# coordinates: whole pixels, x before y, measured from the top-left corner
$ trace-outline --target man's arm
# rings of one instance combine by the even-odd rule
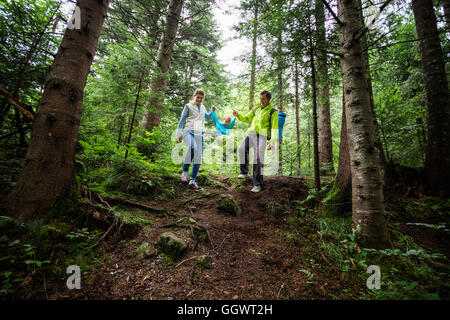
[[[238,113],[237,118],[241,121],[246,123],[250,123],[253,120],[254,116],[254,109],[252,109],[245,115],[241,115],[243,114]],[[256,106],[255,108],[257,108]]]

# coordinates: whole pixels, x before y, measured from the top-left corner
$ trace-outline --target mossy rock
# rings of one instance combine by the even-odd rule
[[[195,261],[195,267],[201,270],[204,269],[211,269],[212,267],[212,256],[206,255],[202,255],[198,257],[197,257]]]
[[[210,186],[215,184],[215,182],[211,180],[211,179],[207,173],[203,172],[202,172],[198,174],[196,178],[196,182],[201,186]]]
[[[220,199],[218,201],[217,211],[227,214],[225,215],[236,216],[242,215],[241,214],[241,210],[237,202],[233,196],[231,195],[221,195]]]
[[[40,240],[61,241],[66,239],[66,235],[67,235],[69,229],[68,225],[62,222],[58,222],[53,224],[45,225],[35,231],[36,239]]]
[[[186,252],[188,247],[185,241],[179,238],[171,232],[166,232],[161,235],[159,240],[157,243],[157,247],[159,251],[169,256],[174,260],[179,260]]]
[[[246,180],[251,178],[242,179],[238,178],[234,176],[235,177],[230,177],[227,181],[231,186],[234,190],[241,192],[247,192],[245,185]]]
[[[26,225],[10,217],[6,216],[0,216],[0,234],[5,234],[13,237],[24,233],[28,230],[27,229]]]
[[[151,244],[147,242],[143,242],[136,251],[136,258],[140,260],[148,259],[153,257],[157,255],[157,251],[153,244]]]

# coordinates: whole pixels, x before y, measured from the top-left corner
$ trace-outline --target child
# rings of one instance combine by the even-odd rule
[[[227,142],[226,136],[230,135],[229,134],[229,130],[231,130],[234,126],[236,118],[234,116],[233,120],[230,115],[224,115],[222,119],[222,122],[219,121],[215,112],[216,108],[217,107],[213,106],[211,108],[211,115],[216,128],[216,135],[219,146],[223,146],[223,160],[225,163],[226,159],[227,150],[226,146]],[[231,149],[234,149],[234,146],[232,144]]]

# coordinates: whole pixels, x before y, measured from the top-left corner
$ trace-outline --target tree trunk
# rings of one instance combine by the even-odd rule
[[[142,74],[140,80],[136,97],[133,113],[130,125],[129,135],[128,136],[126,144],[126,148],[125,159],[127,159],[129,145],[131,141],[131,137],[134,124],[135,116],[139,100],[140,93],[141,91],[144,74]]]
[[[161,115],[164,105],[164,97],[167,86],[167,78],[173,53],[173,49],[176,38],[181,13],[184,2],[184,0],[171,0],[169,6],[163,33],[158,50],[157,59],[158,68],[151,84],[150,96],[147,108],[144,113],[141,126],[151,133],[154,127],[160,124]]]
[[[370,107],[370,98],[365,69],[365,63],[362,54],[361,42],[356,36],[360,27],[359,18],[360,0],[338,0],[338,14],[342,24],[339,31],[339,39],[341,58],[341,66],[345,99],[345,107],[352,180],[352,212],[353,224],[357,231],[357,239],[363,246],[375,248],[385,248],[391,246],[389,235],[386,228],[384,204],[383,185],[380,172],[379,153],[375,145],[376,141],[374,124]]]
[[[308,154],[308,168],[311,168],[311,120],[309,112],[308,113],[308,122],[307,120],[308,128],[308,138],[307,142]]]
[[[254,103],[255,81],[256,75],[256,56],[257,40],[258,32],[257,34],[258,26],[258,5],[259,4],[255,3],[254,14],[253,36],[252,43],[252,55],[250,63],[251,63],[251,69],[250,90],[250,97],[249,110],[253,109]]]
[[[419,40],[419,47],[422,63],[422,69],[424,77],[424,85],[426,94],[427,116],[427,125],[428,129],[427,140],[428,141],[426,153],[425,170],[426,179],[429,187],[433,194],[439,194],[447,197],[450,193],[450,158],[447,153],[450,149],[450,115],[448,85],[442,51],[433,4],[432,0],[413,0],[412,3],[416,26],[417,35]]]
[[[386,159],[380,137],[380,132],[378,124],[375,110],[375,106],[373,93],[373,89],[370,69],[369,56],[367,48],[367,31],[361,38],[361,45],[364,49],[362,53],[365,64],[366,73],[367,81],[369,92],[370,103],[370,107],[372,114],[372,118],[374,123],[376,142],[375,140],[375,145],[379,152],[380,162],[381,176],[384,182],[385,179],[386,167]],[[365,25],[362,7],[361,0],[358,0],[360,24],[361,29],[365,27]]]
[[[297,162],[297,175],[300,175],[301,167],[301,149],[300,144],[301,140],[300,139],[300,128],[299,107],[299,79],[298,64],[299,63],[295,62],[295,101],[296,123],[296,130],[297,146],[296,150]]]
[[[277,64],[278,68],[278,73],[277,77],[278,81],[278,89],[279,101],[278,110],[279,112],[283,112],[283,105],[284,101],[283,92],[283,82],[282,75],[283,71],[282,42],[281,36],[279,36],[278,41],[278,56],[277,60],[278,60]],[[280,139],[279,142],[279,174],[282,175],[283,173],[283,168],[282,164],[283,162],[282,143],[282,139]],[[271,116],[279,116],[277,115],[279,114],[275,113]]]
[[[26,164],[20,175],[16,186],[8,196],[5,202],[8,214],[17,218],[36,221],[44,218],[44,214],[66,196],[71,186],[73,175],[76,143],[81,116],[83,93],[89,71],[95,54],[98,41],[108,6],[109,0],[100,1],[96,0],[79,0],[78,4],[81,12],[81,29],[66,30],[57,54],[46,76],[45,87],[33,128],[32,138],[26,156]]]
[[[316,50],[317,60],[317,92],[318,108],[319,112],[318,116],[319,126],[319,165],[327,168],[326,172],[334,173],[332,142],[330,107],[329,87],[329,83],[327,59],[327,53],[321,50]],[[316,0],[315,16],[316,18],[316,32],[317,46],[322,49],[327,49],[327,44],[325,30],[325,20],[324,7],[321,0]]]
[[[313,132],[314,154],[314,167],[315,187],[317,191],[320,191],[320,167],[319,160],[318,139],[317,116],[317,99],[316,94],[317,90],[316,83],[316,75],[314,61],[313,45],[312,40],[311,29],[309,33],[310,49],[309,47],[310,55],[311,74],[312,80],[312,88],[313,110]]]
[[[323,201],[322,212],[325,216],[344,216],[347,211],[351,211],[352,180],[351,173],[350,157],[348,144],[346,118],[345,99],[345,94],[343,94],[342,109],[342,116],[340,140],[339,158],[338,165],[338,169],[335,182],[332,189]]]

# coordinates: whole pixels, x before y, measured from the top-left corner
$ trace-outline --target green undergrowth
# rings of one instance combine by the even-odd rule
[[[83,222],[72,216],[67,215],[50,221],[45,225],[20,234],[12,232],[5,232],[0,238],[0,299],[54,299],[69,294],[66,283],[68,277],[67,270],[69,265],[79,265],[82,276],[93,272],[101,267],[103,254],[98,250],[97,243],[104,230],[84,226]]]
[[[175,198],[182,189],[182,187],[179,182],[179,175],[180,167],[158,161],[150,162],[147,158],[141,157],[125,159],[121,156],[117,155],[112,155],[109,161],[103,161],[98,164],[93,163],[92,160],[88,160],[86,154],[81,154],[77,160],[77,179],[80,185],[86,190],[102,195],[111,197],[128,195],[133,196],[149,196],[159,201],[169,200]]]
[[[397,230],[391,229],[390,233],[395,246],[393,249],[379,250],[359,247],[355,240],[356,230],[352,229],[351,219],[335,218],[322,218],[317,222],[318,248],[339,272],[343,272],[360,281],[361,285],[359,293],[355,294],[353,298],[368,299],[450,299],[445,289],[448,285],[450,276],[447,257],[441,253],[427,251],[416,243],[413,238],[403,234]],[[373,265],[379,267],[381,272],[381,289],[368,290],[366,282],[370,275],[367,271],[368,267]]]
[[[340,293],[330,292],[328,298],[335,299],[405,300],[420,299],[450,299],[450,271],[448,258],[441,252],[429,250],[419,245],[413,238],[399,231],[400,223],[389,223],[388,228],[394,247],[390,249],[378,250],[360,247],[356,240],[356,230],[352,229],[352,222],[351,217],[331,217],[325,216],[314,207],[324,194],[311,190],[310,194],[302,201],[296,200],[291,205],[295,206],[296,215],[288,215],[278,203],[274,202],[267,203],[267,209],[269,213],[278,219],[285,217],[283,226],[275,231],[281,242],[286,245],[292,244],[298,246],[301,253],[300,262],[305,267],[300,271],[306,274],[311,284],[315,284],[320,274],[323,278],[342,277],[348,286],[343,288]],[[379,266],[381,274],[381,289],[368,289],[367,280],[372,274],[367,272],[369,266]],[[430,211],[438,217],[442,217],[442,210],[446,210],[446,201],[428,201],[415,205]],[[410,223],[410,224],[441,231],[443,233],[448,232],[448,223],[419,223]]]

